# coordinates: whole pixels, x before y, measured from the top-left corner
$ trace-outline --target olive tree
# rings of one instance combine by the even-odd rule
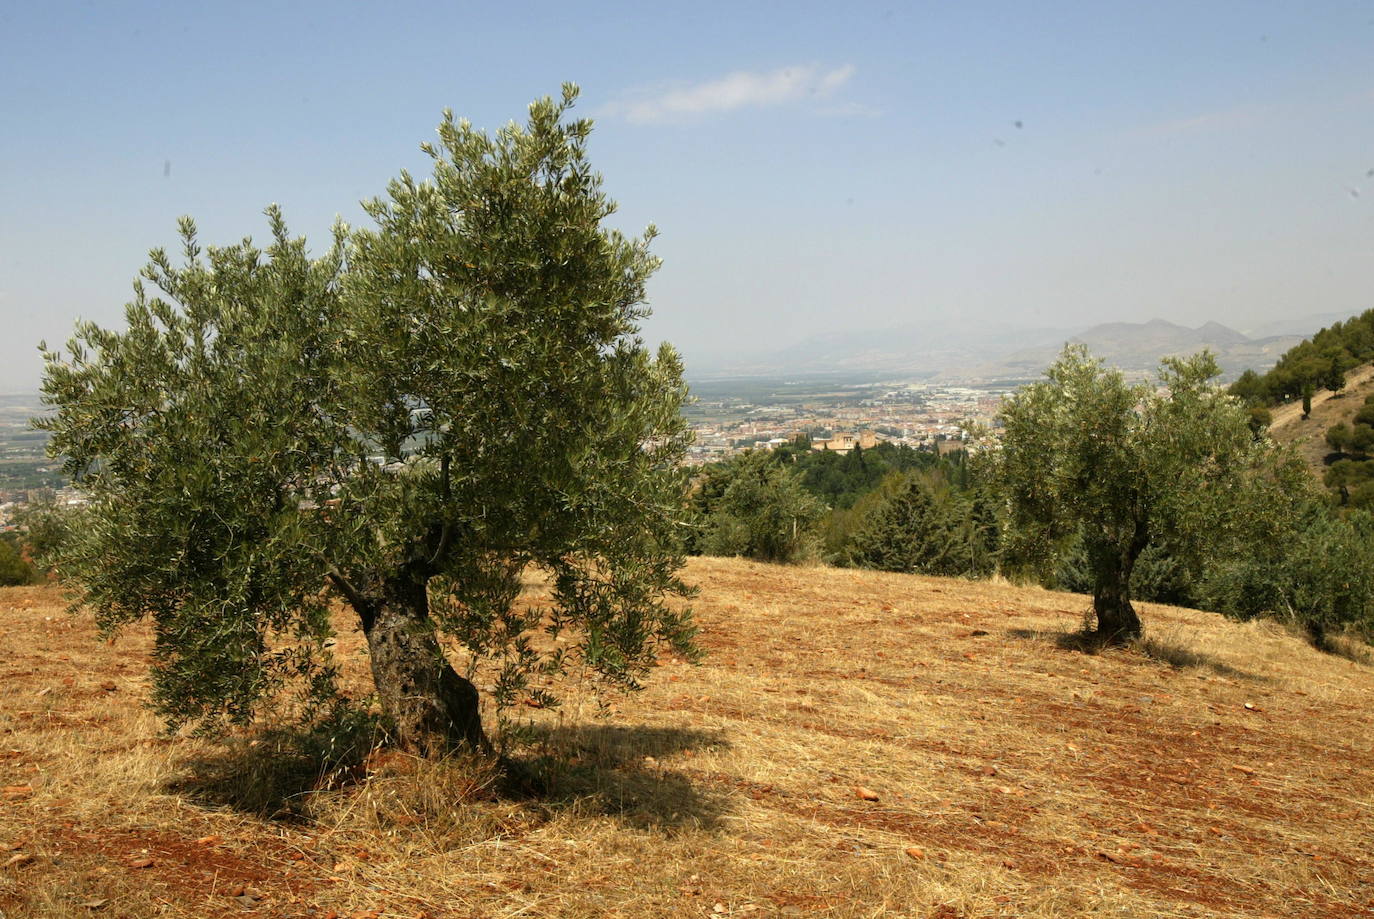
[[[691,615],[675,598],[691,592],[678,577],[685,480],[678,463],[687,445],[680,360],[667,345],[652,354],[637,335],[647,280],[659,264],[648,248],[655,231],[630,239],[604,224],[615,208],[585,156],[591,122],[567,117],[577,90],[568,84],[561,97],[532,103],[527,121],[488,135],[445,112],[426,181],[403,174],[365,208],[376,224],[368,230],[337,228],[332,249],[315,259],[270,208],[272,243],[201,249],[191,221],[182,221],[183,261],[154,250],[118,332],[82,323],[65,351],[46,350],[44,398],[56,411],[40,425],[53,433],[50,448],[91,499],[81,530],[64,548],[61,571],[108,630],[148,617],[155,628],[155,703],[173,724],[247,722],[261,702],[300,678],[314,696],[328,696],[334,674],[327,653],[332,597],[347,603],[366,637],[377,695],[399,745],[424,753],[489,750],[476,687],[448,657],[493,661],[496,702],[531,696],[553,704],[540,678],[576,667],[611,685],[635,688],[661,642],[691,652]],[[520,600],[523,574],[532,569],[550,577],[552,603],[546,609]]]
[[[1254,440],[1243,405],[1210,383],[1219,371],[1207,351],[1186,359],[1165,359],[1156,385],[1131,384],[1076,345],[1067,347],[1042,381],[1029,385],[1007,400],[1001,412],[1004,429],[999,469],[1008,505],[1008,554],[1014,558],[1048,561],[1080,537],[1092,580],[1097,639],[1119,644],[1140,635],[1142,625],[1132,604],[1132,576],[1137,560],[1149,546],[1163,546],[1178,562],[1195,567],[1252,523],[1227,510],[1239,493],[1272,476],[1264,470],[1273,457],[1269,443]]]

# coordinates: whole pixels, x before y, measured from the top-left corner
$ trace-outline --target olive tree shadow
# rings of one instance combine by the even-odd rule
[[[1144,657],[1167,664],[1177,669],[1205,670],[1219,676],[1261,682],[1272,682],[1271,678],[1232,666],[1213,655],[1180,646],[1148,634],[1123,645],[1104,640],[1102,636],[1087,628],[1072,630],[1038,630],[1019,628],[1007,630],[1006,634],[1011,638],[1052,643],[1059,650],[1094,655],[1109,651],[1135,652]]]
[[[258,817],[286,820],[304,820],[310,795],[355,784],[367,776],[367,756],[385,742],[386,735],[374,721],[361,719],[353,723],[327,731],[295,726],[267,727],[222,739],[207,751],[181,761],[179,772],[163,783],[163,790],[206,807],[226,809]]]
[[[685,728],[600,724],[574,724],[526,727],[517,749],[499,765],[488,760],[455,758],[447,769],[427,772],[431,780],[441,777],[457,792],[451,799],[455,808],[483,802],[505,801],[548,812],[574,812],[610,817],[639,828],[698,829],[717,827],[728,806],[728,795],[676,769],[659,765],[659,759],[690,751],[724,748],[728,745],[722,733]],[[276,728],[229,739],[207,752],[183,761],[177,774],[163,783],[163,790],[203,806],[288,822],[310,822],[314,797],[370,781],[392,761],[380,729],[359,727],[356,731],[323,739],[315,732]]]
[[[529,731],[528,748],[537,754],[524,762],[539,778],[544,786],[541,798],[550,808],[607,816],[636,828],[679,829],[713,829],[729,809],[729,794],[659,760],[685,753],[725,749],[730,746],[721,732],[688,728],[582,723],[534,726]]]
[[[1106,639],[1086,625],[1082,628],[1071,630],[1053,629],[1041,630],[1022,628],[1007,629],[1006,633],[1009,638],[1048,643],[1061,650],[1093,655],[1109,650],[1117,650],[1123,647]]]
[[[1148,634],[1133,644],[1134,648],[1151,659],[1165,663],[1177,669],[1190,669],[1205,670],[1219,676],[1246,680],[1263,683],[1273,683],[1273,678],[1235,667],[1209,654],[1180,646]]]

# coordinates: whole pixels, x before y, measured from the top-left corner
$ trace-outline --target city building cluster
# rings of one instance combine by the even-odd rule
[[[747,449],[771,448],[806,437],[812,449],[847,452],[856,446],[866,448],[884,441],[919,449],[947,451],[961,445],[970,426],[996,430],[996,416],[1007,390],[925,383],[884,384],[837,387],[833,390],[791,394],[784,386],[768,394],[775,398],[748,401],[743,397],[702,398],[687,413],[696,438],[688,459],[695,465],[721,460]]]

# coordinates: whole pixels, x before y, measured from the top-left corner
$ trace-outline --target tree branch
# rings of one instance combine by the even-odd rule
[[[442,525],[438,542],[427,564],[430,569],[438,562],[449,542],[451,531],[451,521],[446,517]],[[450,455],[444,452],[441,456],[441,485],[442,495],[446,504],[451,503],[451,496]]]
[[[331,584],[342,593],[360,617],[364,631],[370,630],[376,614],[374,606],[336,567],[331,564],[327,576]]]

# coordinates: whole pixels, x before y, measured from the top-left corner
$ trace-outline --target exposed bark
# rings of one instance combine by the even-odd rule
[[[1130,600],[1128,586],[1129,572],[1123,580],[1119,568],[1115,568],[1110,576],[1098,578],[1094,590],[1093,607],[1097,622],[1094,637],[1104,644],[1124,644],[1139,637],[1142,632],[1141,622]]]
[[[439,646],[429,614],[425,580],[421,577],[398,577],[383,582],[377,594],[355,603],[368,642],[374,681],[384,712],[393,725],[399,747],[427,756],[459,751],[486,754],[493,752],[481,724],[477,687],[454,671]]]
[[[1093,637],[1100,643],[1110,645],[1126,644],[1142,635],[1142,624],[1130,600],[1130,580],[1136,560],[1148,544],[1148,529],[1144,521],[1139,520],[1129,542],[1124,547],[1103,543],[1089,549],[1089,556],[1095,575],[1093,607],[1097,622]]]

